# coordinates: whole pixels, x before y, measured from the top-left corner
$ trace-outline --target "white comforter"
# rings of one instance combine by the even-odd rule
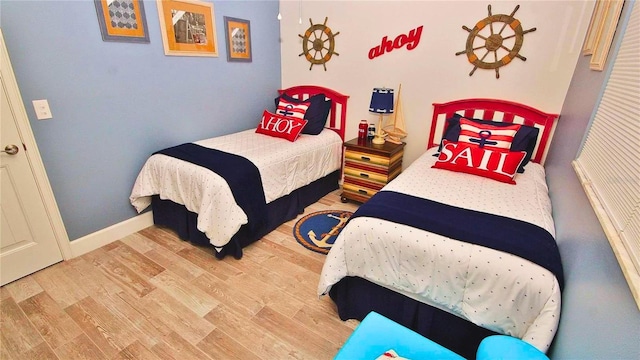
[[[330,287],[346,276],[360,277],[461,317],[487,329],[521,338],[543,351],[547,351],[556,331],[560,314],[561,296],[558,282],[551,272],[527,260],[499,251],[451,239],[404,225],[373,218],[360,217],[352,220],[342,231],[328,255],[323,268],[318,288],[318,295],[328,294]],[[540,164],[529,163],[524,174],[516,175],[517,185],[511,185],[472,175],[431,168],[435,161],[435,148],[429,150],[383,189],[431,199],[435,201],[473,210],[496,214],[529,222],[548,230],[555,238],[555,233],[544,169]]]
[[[161,199],[167,199],[183,205],[189,210],[198,214],[197,228],[206,234],[212,244],[217,247],[224,246],[247,220],[246,214],[236,203],[228,185],[222,177],[205,168],[169,156],[156,154],[151,156],[145,163],[136,180],[130,196],[131,203],[139,213],[151,204],[150,196],[158,194]],[[269,203],[340,168],[341,161],[342,139],[333,131],[325,129],[318,135],[302,135],[293,143],[286,140],[255,133],[251,130],[195,142],[200,145],[243,156],[255,164],[260,172],[265,194],[265,201]]]

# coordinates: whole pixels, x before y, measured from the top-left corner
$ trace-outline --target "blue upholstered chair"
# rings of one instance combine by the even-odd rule
[[[365,317],[345,343],[334,359],[339,360],[346,360],[367,359],[374,360],[389,350],[394,350],[399,356],[410,359],[424,359],[429,358],[447,360],[464,360],[464,358],[432,341],[405,327],[375,312],[371,312]]]
[[[407,359],[465,360],[461,356],[407,328],[375,312],[371,312],[363,320],[354,331],[333,360],[357,360],[362,359],[375,360],[389,350],[393,350],[400,356]],[[503,335],[494,335],[486,338],[481,342],[477,352],[476,360],[549,360],[547,356],[533,346],[519,339]]]
[[[479,346],[477,351],[476,360],[510,360],[514,359],[531,360],[549,360],[549,358],[542,352],[530,344],[517,338],[504,335],[494,335],[484,338]]]

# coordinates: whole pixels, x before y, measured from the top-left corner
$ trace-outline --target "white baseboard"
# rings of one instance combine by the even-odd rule
[[[113,225],[70,242],[70,245],[73,257],[76,257],[84,254],[134,233],[150,226],[153,225],[153,216],[151,210],[135,217]]]

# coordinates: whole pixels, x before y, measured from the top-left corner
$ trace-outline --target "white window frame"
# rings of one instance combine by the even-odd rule
[[[608,239],[637,304],[640,310],[640,57],[640,6],[634,6],[635,2],[626,1],[625,6],[633,6],[622,23],[625,30],[618,48],[614,63],[610,64],[608,77],[599,102],[592,116],[589,128],[576,158],[572,163],[586,193]]]

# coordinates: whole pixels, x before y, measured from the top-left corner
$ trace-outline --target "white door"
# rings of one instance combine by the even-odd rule
[[[0,143],[0,206],[1,213],[0,234],[0,285],[16,280],[62,260],[62,254],[57,242],[53,227],[47,213],[42,195],[37,183],[28,158],[18,128],[15,107],[24,105],[12,103],[9,99],[7,85],[9,80],[13,80],[12,68],[3,64],[0,78],[2,85]],[[0,51],[4,52],[2,59],[7,59],[4,41],[1,37]]]

